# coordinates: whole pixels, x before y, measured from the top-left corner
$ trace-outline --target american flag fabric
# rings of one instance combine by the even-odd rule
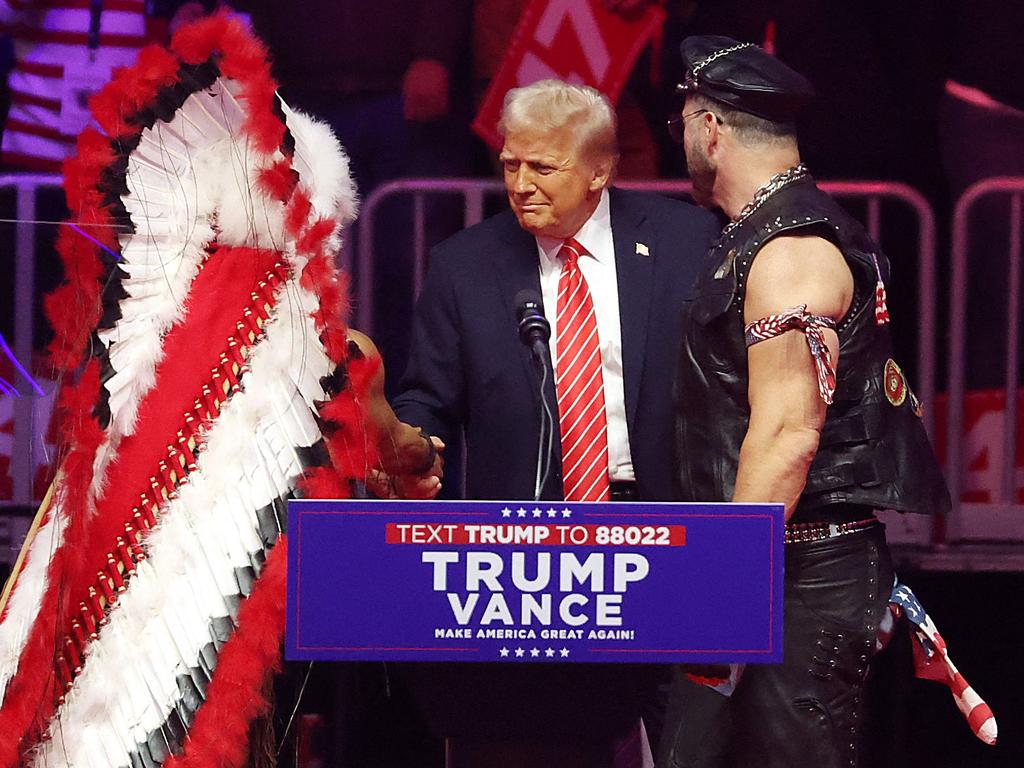
[[[3,131],[2,161],[5,165],[43,172],[59,172],[63,161],[74,149],[77,135],[86,125],[71,126],[66,115],[62,120],[62,105],[68,97],[65,93],[74,74],[87,72],[96,78],[89,88],[96,92],[108,81],[113,68],[131,65],[147,42],[145,0],[104,0],[98,15],[99,34],[90,48],[90,31],[94,24],[89,0],[0,0],[0,31],[14,40],[15,63],[8,80],[11,101],[9,115]]]
[[[888,311],[886,291],[876,254],[872,254],[872,258],[876,273],[877,279],[875,293],[875,312],[876,324],[880,326],[887,324],[890,320],[890,316]]]
[[[967,682],[950,659],[946,644],[934,623],[910,588],[896,580],[888,605],[895,620],[904,615],[910,623],[916,677],[943,683],[949,687],[958,706],[975,736],[987,744],[992,745],[996,744],[998,732],[996,720],[991,709]]]
[[[778,336],[795,329],[803,331],[816,367],[819,393],[825,403],[832,404],[836,383],[836,373],[821,329],[827,328],[835,330],[836,324],[831,318],[808,313],[806,303],[777,314],[772,314],[748,324],[745,328],[745,342],[747,347]]]

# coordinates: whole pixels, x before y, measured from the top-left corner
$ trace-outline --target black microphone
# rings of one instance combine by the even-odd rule
[[[516,294],[515,301],[519,338],[526,346],[530,348],[535,359],[539,365],[544,365],[546,361],[547,344],[551,334],[550,323],[543,314],[541,296],[535,289],[523,289]]]
[[[545,394],[547,381],[551,374],[548,363],[548,344],[551,334],[550,323],[543,314],[541,295],[534,289],[523,289],[516,294],[515,301],[519,338],[530,350],[541,375],[540,388],[540,429],[538,435],[538,445],[534,495],[534,500],[539,500],[550,472],[554,429],[554,419]]]

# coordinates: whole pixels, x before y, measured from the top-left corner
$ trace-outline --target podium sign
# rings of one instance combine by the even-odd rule
[[[783,506],[746,504],[442,502],[296,500],[289,503],[289,559],[286,655],[293,660],[390,660],[494,662],[729,662],[762,663],[782,661]]]

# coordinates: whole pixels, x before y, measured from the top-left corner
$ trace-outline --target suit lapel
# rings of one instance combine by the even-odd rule
[[[515,296],[521,290],[529,288],[541,293],[537,246],[534,237],[519,227],[513,216],[508,216],[508,224],[499,237],[501,251],[494,260],[497,267],[495,276],[498,281],[506,315],[513,321],[509,332],[516,333],[516,315]],[[539,374],[534,364],[529,349],[521,343],[518,347],[518,355],[535,398],[539,396],[540,386]],[[552,408],[557,406],[552,378],[549,377],[546,395]],[[549,354],[548,365],[550,371],[551,363]]]
[[[610,189],[610,210],[616,265],[623,361],[624,392],[628,430],[632,439],[644,364],[648,326],[651,312],[656,311],[652,304],[654,281],[654,260],[657,256],[653,230],[647,223],[644,211],[631,204],[629,199],[617,190]]]

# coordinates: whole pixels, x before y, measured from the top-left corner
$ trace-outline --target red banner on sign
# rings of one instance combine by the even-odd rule
[[[587,546],[661,546],[680,547],[686,545],[686,525],[606,525],[584,524],[489,524],[439,523],[387,523],[385,530],[385,540],[387,544],[454,545],[509,545],[564,546],[568,545]]]
[[[502,143],[497,127],[505,95],[512,88],[527,85],[542,79],[554,78],[595,87],[615,103],[639,54],[661,27],[665,14],[660,6],[651,4],[637,17],[626,17],[606,9],[600,0],[533,0],[524,11],[499,70],[492,82],[472,127],[492,147],[499,149]]]

